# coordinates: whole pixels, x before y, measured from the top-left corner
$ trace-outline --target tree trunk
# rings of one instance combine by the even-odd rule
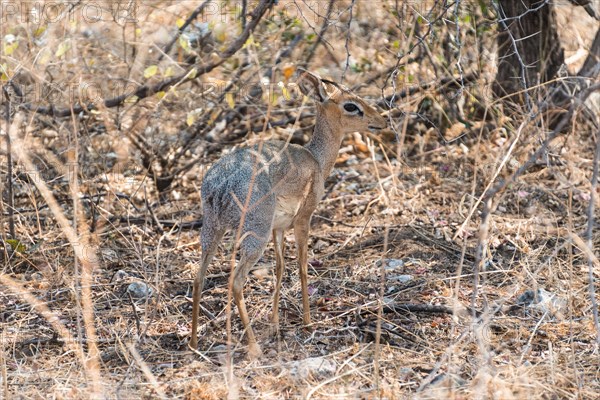
[[[600,72],[600,29],[598,29],[588,55],[583,65],[579,71],[577,75],[584,77],[596,77]]]
[[[556,27],[556,19],[550,2],[544,2],[537,0],[499,0],[498,5],[499,31],[497,39],[498,49],[498,69],[493,88],[494,94],[499,97],[509,96],[510,101],[524,104],[524,97],[522,91],[555,78],[564,61],[564,55],[559,39]]]

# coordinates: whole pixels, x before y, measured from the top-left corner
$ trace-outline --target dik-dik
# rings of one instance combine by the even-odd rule
[[[324,193],[324,182],[333,168],[344,134],[359,131],[384,129],[387,121],[373,108],[342,85],[323,79],[311,72],[300,70],[297,84],[302,93],[316,101],[316,123],[312,137],[308,144],[301,146],[281,141],[267,141],[234,151],[218,160],[205,175],[201,188],[203,211],[203,224],[201,230],[201,240],[202,252],[201,263],[193,284],[193,310],[190,348],[197,349],[198,342],[197,333],[200,300],[207,269],[225,232],[229,230],[236,232],[239,262],[233,271],[233,297],[247,334],[250,359],[262,354],[251,326],[243,294],[243,288],[249,271],[263,254],[270,237],[273,238],[276,257],[276,281],[271,322],[276,331],[279,325],[278,307],[284,264],[284,232],[293,227],[297,247],[303,306],[303,322],[306,327],[311,323],[310,316],[307,279],[308,271],[307,257],[309,229],[311,216]]]

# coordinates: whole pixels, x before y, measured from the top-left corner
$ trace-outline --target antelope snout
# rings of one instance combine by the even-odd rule
[[[387,128],[387,121],[385,118],[381,117],[374,121],[371,121],[368,125],[368,129],[371,131],[378,131]]]

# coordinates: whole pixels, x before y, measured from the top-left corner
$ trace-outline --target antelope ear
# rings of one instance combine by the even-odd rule
[[[316,101],[322,103],[326,101],[330,96],[327,92],[325,84],[318,75],[315,74],[300,68],[298,68],[299,76],[297,83],[301,91],[304,95],[312,98]]]

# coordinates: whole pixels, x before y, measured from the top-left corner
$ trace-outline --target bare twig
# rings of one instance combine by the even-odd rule
[[[147,363],[143,359],[135,347],[134,343],[129,343],[125,345],[148,381],[151,384],[159,398],[164,399],[168,398],[162,389],[161,386],[156,377],[152,372]]]
[[[571,120],[576,110],[580,108],[588,97],[594,92],[600,90],[600,83],[597,83],[581,91],[577,97],[573,98],[572,104],[569,108],[568,112],[564,114],[553,130],[547,136],[542,144],[529,158],[526,162],[522,165],[507,179],[501,180],[495,185],[486,191],[483,197],[484,206],[481,217],[481,221],[476,250],[476,256],[474,264],[474,290],[472,296],[472,304],[473,306],[478,294],[479,271],[481,270],[488,235],[489,221],[495,207],[493,203],[493,198],[532,166],[537,159],[545,152],[551,142],[561,133],[563,129]],[[530,115],[529,119],[533,118]]]
[[[6,351],[0,351],[0,377],[2,380],[2,391],[4,394],[4,398],[7,399],[10,397],[9,394],[8,383],[7,362],[5,356]],[[5,334],[4,329],[0,334],[0,343],[5,343]]]
[[[594,155],[592,176],[591,180],[590,197],[587,210],[587,224],[586,233],[587,245],[590,251],[593,252],[593,234],[594,220],[595,198],[596,192],[598,185],[600,157],[600,131],[597,131],[596,136],[596,146]],[[596,339],[599,346],[600,346],[600,325],[598,311],[598,305],[596,300],[594,270],[594,264],[592,258],[588,256],[588,282],[590,301],[591,301],[595,327],[596,331]]]
[[[88,276],[98,263],[96,249],[90,242],[88,235],[79,235],[67,218],[52,192],[44,181],[40,179],[36,179],[37,171],[26,150],[26,146],[19,137],[17,132],[23,119],[20,115],[17,115],[12,124],[8,134],[12,135],[11,140],[15,143],[14,150],[19,162],[23,165],[50,209],[63,233],[67,238],[77,258],[82,265],[84,276],[82,276],[82,295],[88,298],[83,304],[84,310],[83,314],[88,340],[88,354],[85,361],[86,372],[91,382],[91,387],[94,397],[99,397],[102,392],[102,382],[100,373],[99,356],[93,311],[91,304],[91,280]]]
[[[439,0],[436,0],[426,16],[420,16],[428,23],[428,29],[423,36],[417,36],[417,42],[410,47],[405,53],[398,53],[395,66],[390,74],[388,75],[382,90],[389,85],[391,80],[391,84],[394,89],[394,94],[389,97],[387,107],[390,109],[395,102],[396,79],[400,65],[405,56],[412,53],[417,48],[422,45],[427,37],[431,34],[434,24],[443,19],[448,11],[454,4],[454,3],[443,2],[443,11],[435,19],[430,19],[436,7],[438,6]]]
[[[149,97],[161,91],[165,91],[175,85],[179,85],[190,81],[213,70],[221,65],[242,48],[248,39],[250,34],[267,11],[274,4],[274,0],[262,0],[251,14],[251,19],[238,38],[231,43],[219,56],[218,60],[212,63],[200,66],[195,66],[191,67],[181,74],[163,80],[153,85],[144,84],[132,92],[123,94],[112,98],[106,99],[102,101],[104,107],[109,108],[119,106],[126,100],[134,96],[139,100]],[[78,104],[71,107],[63,108],[58,108],[53,105],[47,106],[40,106],[29,103],[21,105],[24,109],[41,114],[57,117],[64,117],[98,109],[98,106],[92,103],[85,105]]]
[[[395,312],[393,313],[405,312],[403,313],[409,312],[413,313],[418,312],[426,313],[443,314],[452,314],[456,311],[452,308],[448,307],[439,305],[423,304],[414,304],[406,303],[404,304],[387,304],[383,309],[383,311],[388,312]],[[478,314],[476,311],[473,313]]]
[[[159,57],[158,61],[162,60],[165,54],[168,54],[183,32],[199,14],[201,14],[206,6],[212,1],[210,0],[206,0],[194,10],[178,30],[176,34],[166,46],[165,45],[164,51]]]
[[[242,0],[241,5],[242,3],[240,14],[240,20],[242,28],[243,29],[245,29],[247,21],[246,22],[247,10],[247,0]]]
[[[15,235],[14,212],[13,174],[12,167],[12,152],[10,135],[8,134],[10,127],[11,98],[8,92],[8,85],[4,85],[2,89],[6,101],[5,105],[6,109],[6,131],[5,139],[6,137],[7,176],[6,181],[7,192],[9,233],[12,239],[16,239]]]
[[[379,366],[381,335],[382,317],[385,299],[384,299],[386,283],[385,264],[381,258],[380,261],[380,275],[379,300],[377,310],[377,316],[375,340],[374,363],[375,389],[379,392]],[[388,239],[389,227],[386,226],[384,237],[384,250],[381,254],[383,258],[387,254],[388,244]]]
[[[471,83],[479,78],[479,74],[475,72],[463,76],[455,77],[445,77],[439,80],[436,80],[419,84],[419,85],[404,89],[386,97],[377,103],[380,107],[391,108],[394,103],[399,100],[413,95],[419,92],[427,90],[435,87],[438,91],[444,88],[461,88],[467,83]]]
[[[330,16],[334,6],[335,0],[330,0],[328,6],[328,7],[323,23],[319,32],[317,36],[315,43],[310,47],[308,55],[305,61],[305,65],[308,66],[315,54],[317,47],[323,42],[325,34],[330,25]]]
[[[350,30],[353,17],[353,8],[355,4],[355,0],[352,0],[349,9],[349,17],[348,21],[344,47],[345,47],[346,55],[345,66],[341,78],[342,83],[348,70],[351,55],[350,52],[349,45],[351,33]]]
[[[143,333],[141,327],[141,323],[139,315],[137,311],[136,305],[131,293],[131,292],[127,291],[128,296],[132,309],[132,313],[133,313],[136,326],[137,333],[139,338],[141,338]]]
[[[33,310],[41,315],[58,335],[62,338],[66,347],[78,357],[83,368],[87,370],[88,367],[84,353],[83,348],[80,344],[80,340],[75,340],[71,333],[61,321],[60,315],[50,309],[46,303],[40,300],[23,286],[23,285],[5,274],[0,274],[0,283],[5,286],[31,306]]]

